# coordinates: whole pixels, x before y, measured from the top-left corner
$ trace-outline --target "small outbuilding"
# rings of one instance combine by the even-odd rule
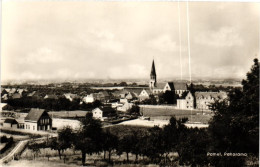
[[[13,128],[16,129],[18,125],[18,122],[14,119],[10,118],[9,118],[5,119],[5,120],[3,124],[3,127]]]

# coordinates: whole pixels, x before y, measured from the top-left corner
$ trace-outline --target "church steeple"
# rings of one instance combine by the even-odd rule
[[[156,81],[157,83],[156,78],[156,73],[154,61],[153,59],[152,66],[150,76],[150,81],[149,85],[150,89],[154,89],[152,88],[156,87]]]
[[[151,74],[150,75],[151,77],[154,76],[156,77],[156,72],[155,68],[154,59],[152,63]]]

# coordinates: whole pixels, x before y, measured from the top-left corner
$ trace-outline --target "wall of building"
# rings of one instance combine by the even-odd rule
[[[24,127],[25,130],[37,131],[37,122],[25,122]]]

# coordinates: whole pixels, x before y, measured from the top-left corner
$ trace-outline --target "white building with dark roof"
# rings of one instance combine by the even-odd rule
[[[48,113],[45,110],[41,109],[31,109],[31,110],[25,118],[24,121],[24,129],[34,131],[45,130],[51,130],[52,128],[52,120]]]

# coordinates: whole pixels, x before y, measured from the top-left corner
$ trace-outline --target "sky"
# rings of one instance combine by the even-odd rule
[[[11,1],[3,0],[2,4],[1,65],[1,82],[12,80],[69,80],[92,79],[149,79],[152,62],[154,58],[158,79],[169,78],[177,79],[189,77],[188,32],[190,41],[190,61],[191,77],[196,78],[244,78],[253,63],[253,59],[259,56],[260,5],[256,3],[240,2],[189,2],[189,32],[187,24],[187,2],[180,2],[179,7],[177,2],[132,2],[58,1]]]

